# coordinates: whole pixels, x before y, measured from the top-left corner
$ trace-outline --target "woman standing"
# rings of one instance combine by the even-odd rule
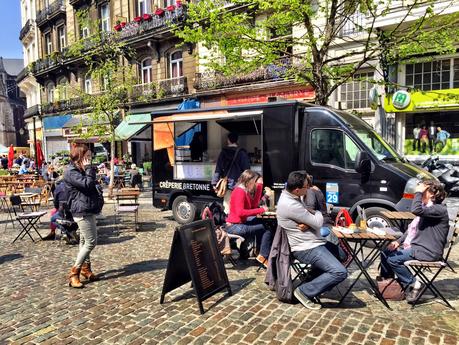
[[[96,244],[97,240],[96,215],[101,212],[103,205],[103,197],[100,185],[97,184],[95,167],[91,166],[91,152],[86,144],[73,144],[70,154],[70,163],[64,174],[64,180],[68,189],[68,205],[71,213],[80,230],[80,238],[79,251],[75,263],[70,272],[69,279],[69,286],[82,289],[83,285],[80,281],[80,273],[87,281],[95,281],[97,278],[91,270],[90,255]]]
[[[261,176],[257,173],[248,169],[242,173],[238,180],[235,188],[231,194],[230,205],[230,213],[227,218],[227,233],[234,234],[244,237],[246,239],[256,238],[256,247],[259,252],[256,260],[266,266],[268,257],[271,249],[272,239],[272,233],[254,216],[264,213],[269,209],[265,206],[261,207],[258,206],[262,196],[263,188],[263,181]],[[242,256],[246,255],[248,253],[242,253]]]

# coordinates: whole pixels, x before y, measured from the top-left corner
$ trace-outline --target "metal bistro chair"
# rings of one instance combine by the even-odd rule
[[[448,262],[448,259],[452,248],[456,241],[459,234],[459,222],[456,218],[456,224],[450,239],[447,243],[444,256],[441,260],[433,262],[428,261],[410,260],[405,262],[404,265],[414,272],[414,276],[419,278],[425,285],[420,292],[415,300],[412,304],[413,309],[420,299],[428,289],[432,292],[435,298],[440,297],[445,302],[447,306],[454,310],[456,309],[451,305],[434,284],[434,282],[441,272],[447,267],[451,267]]]
[[[41,240],[42,238],[36,227],[36,224],[41,217],[46,214],[46,211],[25,213],[19,212],[23,210],[22,207],[22,201],[20,196],[14,195],[10,197],[11,211],[14,215],[15,218],[21,226],[22,228],[17,236],[12,243],[14,243],[17,239],[21,238],[21,239],[25,237],[25,234],[29,236],[33,242],[35,242],[33,238],[30,233],[32,229],[37,233]]]

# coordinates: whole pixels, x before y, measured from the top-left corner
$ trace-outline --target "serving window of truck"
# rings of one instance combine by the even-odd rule
[[[261,173],[262,167],[262,141],[261,110],[235,112],[221,111],[200,112],[184,114],[180,114],[158,117],[153,120],[154,138],[154,151],[166,150],[168,155],[161,155],[168,160],[164,165],[170,168],[163,170],[163,174],[157,174],[155,180],[156,184],[167,179],[179,180],[202,181],[210,182],[214,173],[217,160],[222,148],[227,145],[227,137],[230,132],[237,133],[239,137],[238,144],[248,152],[252,169]],[[164,174],[165,170],[169,172]]]

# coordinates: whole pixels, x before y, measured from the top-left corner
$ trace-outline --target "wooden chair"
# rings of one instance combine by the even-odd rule
[[[404,265],[413,271],[415,277],[420,279],[424,284],[424,286],[412,304],[412,308],[414,308],[420,299],[428,289],[433,293],[434,297],[440,297],[445,302],[447,306],[454,310],[455,308],[451,305],[434,284],[435,280],[446,267],[450,267],[452,269],[448,261],[451,250],[457,239],[459,234],[459,216],[456,220],[454,229],[450,238],[445,248],[445,254],[441,260],[433,262],[428,261],[410,260],[405,262]]]

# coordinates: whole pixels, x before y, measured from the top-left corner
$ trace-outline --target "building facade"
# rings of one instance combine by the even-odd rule
[[[27,140],[26,135],[24,138],[24,122],[25,100],[21,94],[16,82],[16,78],[23,68],[23,61],[20,59],[5,59],[0,56],[0,144],[8,147],[11,143],[15,146],[27,146]]]
[[[31,70],[31,66],[39,57],[39,52],[40,46],[38,30],[36,23],[37,0],[21,0],[21,23],[22,27],[19,34],[19,38],[23,46],[23,53],[24,67],[17,78],[18,85],[21,91],[24,95],[26,99],[26,110],[24,115],[25,125],[23,129],[27,133],[29,140],[28,144],[33,152],[34,140],[43,141],[41,121],[39,116],[40,112],[41,91],[39,85],[33,75]]]

